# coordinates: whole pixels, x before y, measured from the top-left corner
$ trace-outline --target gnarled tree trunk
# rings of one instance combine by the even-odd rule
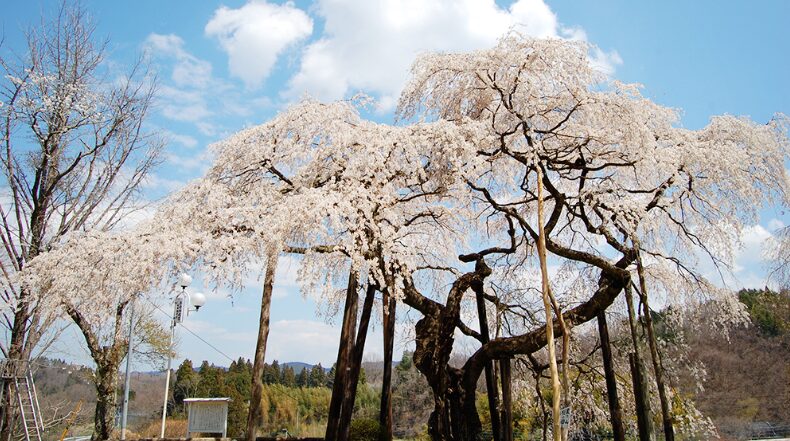
[[[101,441],[111,439],[115,423],[115,412],[117,403],[116,390],[116,386],[118,378],[118,369],[122,358],[118,358],[117,361],[107,359],[100,367],[97,363],[96,375],[94,381],[97,394],[97,401],[94,416],[94,430],[90,441]]]
[[[127,352],[128,342],[122,335],[123,314],[129,302],[125,301],[116,306],[114,329],[112,340],[108,345],[103,345],[98,336],[94,331],[90,322],[72,305],[66,305],[66,311],[81,331],[85,339],[92,358],[96,365],[95,374],[93,380],[97,393],[97,401],[95,409],[94,430],[91,436],[91,441],[103,441],[111,438],[114,427],[117,400],[116,393],[116,386],[120,364]]]

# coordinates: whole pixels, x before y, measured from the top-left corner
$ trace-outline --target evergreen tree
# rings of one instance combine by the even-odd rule
[[[412,352],[404,351],[402,357],[401,361],[399,363],[396,367],[397,370],[401,372],[409,371],[413,365],[412,356]]]
[[[362,367],[360,367],[360,371],[359,375],[358,382],[359,385],[363,385],[367,384],[366,377],[366,373],[364,368]]]
[[[334,381],[336,373],[336,363],[333,363],[327,375],[327,376],[325,384],[327,387],[332,388]]]
[[[191,360],[185,359],[178,368],[175,373],[175,378],[171,385],[171,391],[175,405],[174,412],[179,413],[184,411],[183,402],[185,398],[193,397],[196,391],[199,380],[199,375],[194,369]]]
[[[312,367],[310,371],[308,382],[308,387],[323,387],[326,380],[326,376],[323,368],[320,363]]]
[[[278,384],[280,380],[280,370],[278,361],[274,360],[272,364],[264,364],[263,383],[269,385],[274,384]]]
[[[224,375],[225,373],[223,369],[210,364],[205,360],[201,365],[198,384],[196,390],[196,396],[201,397],[223,397]]]
[[[271,370],[271,374],[273,378],[273,380],[272,384],[280,384],[281,376],[281,369],[277,360],[274,360],[272,363]]]
[[[287,387],[296,387],[296,375],[292,367],[286,365],[282,370],[281,380],[281,384]]]
[[[298,375],[296,381],[296,386],[299,387],[308,387],[309,380],[309,376],[307,370],[307,368],[303,368]]]
[[[251,386],[252,375],[251,368],[247,362],[241,357],[238,362],[232,363],[228,371],[225,375],[225,384],[233,388],[241,396],[247,400],[251,394]]]

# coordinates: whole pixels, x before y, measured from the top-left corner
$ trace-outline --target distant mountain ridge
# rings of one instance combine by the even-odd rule
[[[297,375],[304,369],[312,369],[315,365],[303,362],[287,362],[283,363],[280,363],[281,368],[286,366],[292,368]],[[328,372],[330,370],[324,367],[324,370]]]

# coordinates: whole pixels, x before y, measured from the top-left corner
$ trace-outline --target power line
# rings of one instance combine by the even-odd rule
[[[185,325],[183,323],[179,323],[184,329],[215,351],[223,356],[232,362],[235,360],[206,340],[190,329]],[[157,305],[148,299],[143,298],[155,308],[161,312],[166,316],[172,320],[172,316]]]
[[[184,329],[221,355],[222,355],[232,362],[237,361],[232,358],[201,337],[197,334],[191,330],[182,323],[179,323]],[[143,298],[155,308],[164,314],[169,318],[172,319],[172,316],[150,300],[144,297]],[[281,393],[294,400],[298,407],[300,400],[293,396],[289,393],[283,390],[282,389]],[[302,368],[306,370],[306,367]]]

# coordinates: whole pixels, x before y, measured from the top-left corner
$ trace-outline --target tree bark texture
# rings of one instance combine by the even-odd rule
[[[369,283],[367,288],[358,330],[353,350],[350,365],[349,375],[345,387],[344,399],[341,408],[341,415],[339,425],[339,440],[345,440],[349,439],[349,433],[352,416],[355,404],[355,400],[361,368],[368,329],[374,301],[376,289],[375,285]]]
[[[493,367],[493,361],[489,361],[485,367],[485,375],[487,395],[492,429],[492,435],[493,441],[501,441],[501,430],[499,414],[498,395],[498,390]],[[482,284],[472,287],[475,291],[479,325],[483,345],[489,342],[490,338]]]
[[[633,347],[633,352],[629,354],[629,363],[631,370],[639,437],[640,441],[651,441],[653,432],[647,383],[643,364],[641,360],[639,345],[639,338],[636,325],[637,319],[633,302],[632,288],[629,283],[625,288],[625,295],[629,319],[629,326]]]
[[[646,381],[643,369],[637,358],[635,353],[629,353],[629,366],[630,366],[635,398],[635,407],[637,418],[638,433],[640,441],[650,441],[653,439],[652,426],[649,403],[649,399],[645,389]]]
[[[381,441],[391,441],[393,436],[392,431],[392,404],[391,389],[392,367],[396,312],[396,301],[392,296],[389,290],[385,290],[383,298],[383,326],[384,360],[382,383],[380,411],[379,417],[381,429]]]
[[[83,335],[92,358],[96,366],[95,374],[93,380],[97,393],[97,401],[95,409],[94,430],[91,436],[91,441],[103,441],[111,438],[114,427],[116,404],[117,404],[116,391],[117,378],[120,366],[128,347],[128,341],[123,338],[123,313],[129,303],[124,301],[116,307],[114,329],[112,340],[109,345],[103,345],[100,339],[84,316],[74,307],[66,304],[66,311],[78,327]]]
[[[511,361],[508,357],[499,361],[501,374],[502,388],[502,415],[501,419],[502,423],[502,441],[513,441],[513,429],[512,406],[512,378]]]
[[[603,362],[607,391],[607,395],[614,441],[625,441],[625,433],[622,416],[622,413],[618,396],[616,378],[615,374],[608,328],[605,310],[598,315],[598,328],[601,345],[601,353]]]
[[[553,395],[552,410],[552,432],[554,441],[562,441],[562,430],[560,424],[560,400],[561,396],[559,375],[556,360],[552,311],[553,298],[551,291],[547,269],[547,263],[544,224],[544,213],[542,197],[542,175],[540,167],[535,167],[538,173],[537,184],[538,214],[538,252],[541,270],[542,284],[542,294],[546,320],[545,324],[549,363]],[[568,331],[564,322],[560,321],[559,325],[564,334]],[[561,314],[558,307],[558,314]]]
[[[111,439],[115,423],[115,412],[117,403],[116,392],[117,374],[121,359],[114,363],[110,362],[101,367],[97,366],[96,372],[95,385],[97,396],[94,419],[94,430],[90,441],[102,441]]]
[[[261,305],[255,355],[252,372],[252,383],[251,398],[247,423],[246,437],[248,441],[253,441],[262,434],[260,430],[263,425],[263,414],[269,410],[262,408],[263,380],[266,347],[269,332],[270,312],[271,302],[278,258],[278,253],[273,253],[268,256],[267,260],[261,299]]]
[[[325,441],[334,441],[339,439],[339,426],[348,373],[351,351],[354,346],[356,320],[358,305],[358,276],[352,267],[348,281],[342,326],[331,399],[325,436]]]
[[[643,317],[647,331],[650,351],[658,391],[662,414],[663,429],[665,437],[665,441],[674,441],[674,430],[672,422],[672,418],[666,386],[664,380],[664,371],[660,353],[657,346],[657,338],[654,331],[648,299],[644,269],[642,265],[641,257],[637,256],[637,265],[640,287],[640,296],[644,310]]]

